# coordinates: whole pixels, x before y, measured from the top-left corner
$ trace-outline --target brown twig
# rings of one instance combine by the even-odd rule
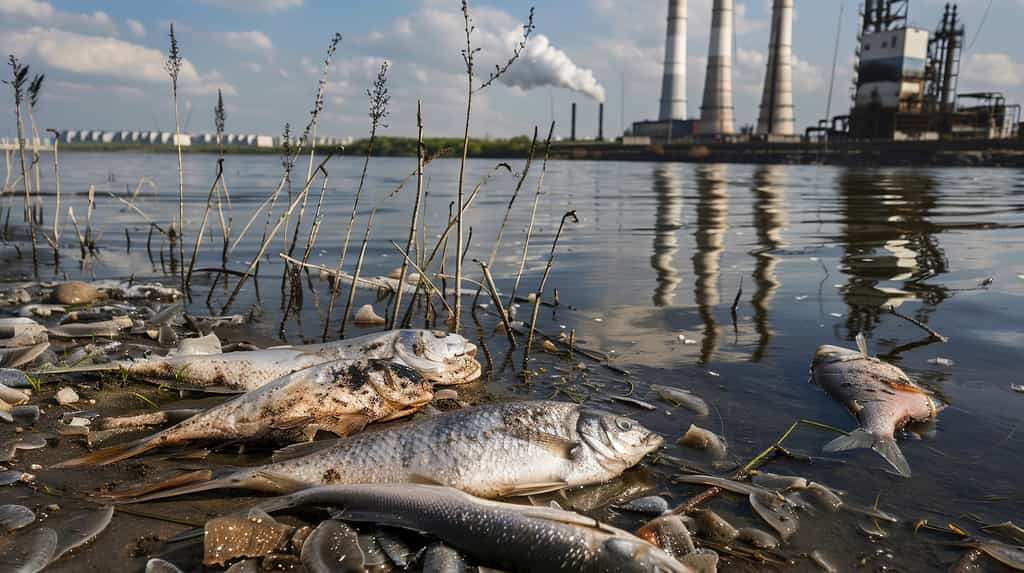
[[[422,101],[417,101],[417,126],[418,130],[417,153],[417,182],[416,193],[406,247],[406,252],[412,252],[416,233],[423,192],[423,177],[424,155]],[[398,323],[398,319],[401,306],[403,286],[405,282],[408,265],[406,259],[403,258],[399,274],[399,285],[396,291],[394,305],[389,328],[394,330]]]
[[[504,328],[512,349],[517,348],[517,343],[510,322],[508,315],[499,296],[489,269],[488,263],[474,259],[481,267],[485,280],[485,285],[495,305],[503,324]]]
[[[529,333],[527,339],[523,362],[523,372],[528,371],[528,362],[533,340],[541,300],[552,266],[557,245],[565,223],[567,219],[571,219],[574,224],[579,222],[575,210],[570,210],[563,215],[553,241],[550,253],[545,270],[543,274],[534,300],[529,327]]]
[[[948,342],[948,337],[944,336],[925,324],[909,316],[897,312],[894,305],[890,305],[887,310],[892,314],[917,326],[929,334],[931,338],[944,343]]]
[[[511,291],[507,308],[511,314],[512,307],[525,265],[528,254],[529,243],[531,239],[536,217],[536,214],[542,189],[543,180],[550,154],[551,143],[555,121],[550,124],[548,136],[545,141],[545,152],[534,198],[531,210],[531,217],[523,247],[523,251],[518,270]]]

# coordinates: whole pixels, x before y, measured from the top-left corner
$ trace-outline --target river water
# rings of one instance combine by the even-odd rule
[[[485,342],[495,366],[484,373],[483,391],[492,399],[537,398],[575,399],[630,415],[667,438],[665,453],[694,468],[727,472],[757,455],[800,418],[851,430],[856,423],[843,407],[807,380],[809,364],[817,344],[853,346],[856,333],[865,334],[870,351],[894,363],[948,404],[934,425],[903,436],[899,442],[915,474],[907,480],[888,473],[884,460],[869,450],[822,455],[820,447],[835,436],[806,426],[795,430],[784,445],[820,460],[774,459],[765,470],[803,475],[847,492],[849,499],[894,513],[905,523],[884,526],[888,537],[867,536],[861,520],[849,514],[808,516],[785,554],[796,557],[798,570],[815,570],[801,555],[818,549],[841,570],[944,571],[962,551],[946,544],[955,537],[912,527],[918,519],[944,528],[949,522],[972,532],[979,522],[1024,521],[1024,492],[1018,479],[1024,466],[1024,395],[1010,389],[1024,380],[1019,364],[1024,337],[1024,172],[1018,170],[665,164],[558,161],[547,164],[521,294],[537,288],[562,214],[575,209],[579,223],[565,222],[544,298],[558,290],[560,306],[543,308],[538,326],[547,334],[574,330],[580,345],[606,354],[627,376],[588,360],[584,375],[573,367],[578,361],[539,352],[529,366],[540,373],[525,385],[519,375],[523,351],[510,354],[495,317],[482,310],[463,319],[467,337]],[[172,154],[68,153],[60,155],[63,198],[83,225],[88,185],[94,185],[96,202],[92,225],[102,251],[82,265],[69,226],[64,229],[65,254],[56,275],[175,280],[165,242],[155,233],[147,250],[148,225],[109,194],[133,193],[141,177],[147,179],[135,204],[152,219],[165,225],[177,209],[177,171]],[[352,269],[370,209],[378,207],[362,274],[385,275],[401,263],[391,240],[405,244],[416,180],[386,199],[416,167],[413,158],[381,158],[371,162],[345,269]],[[248,283],[229,310],[254,313],[253,336],[316,341],[323,330],[328,284],[312,272],[300,310],[282,323],[280,236],[262,262],[258,280]],[[334,267],[359,179],[361,159],[346,157],[331,160],[322,227],[309,262]],[[234,233],[278,183],[282,166],[275,156],[237,156],[224,161]],[[486,184],[465,218],[473,233],[465,265],[479,279],[473,258],[487,258],[517,179],[500,169]],[[509,292],[519,259],[540,171],[536,161],[517,199],[493,270],[499,290]],[[427,167],[426,223],[429,247],[442,230],[456,188],[458,161],[440,158]],[[189,251],[217,165],[214,155],[185,155],[186,231]],[[709,457],[674,444],[692,421],[726,436],[731,465],[713,465]],[[714,406],[711,416],[700,419],[657,400],[650,383],[690,389]],[[677,502],[701,490],[671,483],[679,467],[666,459],[637,474]],[[196,274],[192,310],[219,313],[229,294],[221,279],[206,302],[215,274]],[[262,215],[227,263],[242,271],[255,254],[266,219]],[[739,523],[756,523],[746,503],[727,495],[708,505]],[[891,306],[949,337],[948,343],[930,342],[926,332],[886,311]],[[197,268],[220,266],[220,238],[205,242]],[[496,165],[494,160],[469,161],[467,191]],[[632,390],[631,396],[658,406],[652,412],[607,399]],[[625,528],[641,523],[631,516],[602,514]],[[310,221],[321,186],[317,179],[304,217]],[[360,291],[356,304],[376,302],[372,292]],[[47,225],[52,213],[52,193],[44,197]],[[341,311],[336,309],[330,332],[335,336]],[[54,270],[47,263],[39,275],[47,279]],[[44,168],[44,190],[53,184]],[[518,318],[529,320],[525,304]],[[523,161],[509,162],[517,173]]]

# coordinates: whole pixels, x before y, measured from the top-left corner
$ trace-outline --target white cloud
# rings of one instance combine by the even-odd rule
[[[144,90],[136,86],[113,84],[92,84],[62,80],[47,81],[49,90],[43,89],[43,96],[45,100],[48,94],[57,99],[77,100],[85,96],[94,96],[105,97],[114,96],[118,98],[144,98],[146,94]]]
[[[136,37],[141,38],[146,35],[146,30],[143,24],[137,20],[131,19],[126,20],[126,24],[130,32]]]
[[[0,36],[0,45],[6,51],[21,50],[26,57],[35,57],[48,65],[61,70],[78,74],[110,77],[119,79],[152,82],[168,82],[168,76],[164,66],[164,54],[157,50],[115,38],[81,34],[52,28],[34,28],[10,32]],[[183,62],[179,77],[179,87],[183,93],[198,94],[215,93],[219,86],[227,96],[236,93],[234,87],[224,81],[223,77],[215,70],[202,75],[187,58]]]
[[[116,31],[116,25],[108,14],[102,11],[96,11],[90,14],[59,11],[51,3],[40,0],[0,0],[0,15],[12,18],[21,18],[48,25],[76,29],[84,29],[111,34]]]
[[[297,7],[303,6],[303,0],[199,0],[201,3],[234,10],[254,12],[273,12],[286,10]]]
[[[1017,86],[1024,85],[1024,64],[1015,61],[1008,53],[979,53],[969,55],[966,61],[961,67],[963,77],[972,81],[991,86]]]
[[[230,49],[242,52],[271,54],[274,50],[273,44],[270,38],[263,32],[259,30],[253,30],[249,31],[229,32],[219,33],[215,35],[216,40],[222,45]]]
[[[262,71],[262,65],[256,62],[242,62],[241,67],[245,70],[254,73],[258,73]]]

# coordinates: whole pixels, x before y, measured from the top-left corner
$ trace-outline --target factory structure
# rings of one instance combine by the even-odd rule
[[[958,6],[947,3],[935,31],[909,26],[907,16],[910,0],[864,0],[861,11],[849,112],[821,120],[805,130],[798,130],[794,122],[793,81],[793,34],[794,0],[772,0],[767,62],[756,125],[738,132],[733,97],[734,21],[734,0],[713,0],[705,79],[699,110],[689,110],[686,89],[688,0],[668,0],[664,65],[657,119],[634,122],[624,135],[623,144],[678,143],[791,143],[833,141],[940,141],[956,139],[1004,139],[1023,135],[1020,105],[1010,104],[1000,92],[960,92],[958,83],[964,40],[964,24]],[[603,103],[599,108],[599,140],[603,139]],[[573,102],[572,136],[575,140],[576,106]]]
[[[166,131],[149,131],[127,130],[114,131],[98,130],[63,130],[59,136],[59,142],[63,144],[108,144],[121,146],[126,145],[173,145],[190,146],[194,145],[213,146],[218,144],[217,135],[212,133],[192,134],[177,134]],[[257,134],[222,134],[222,142],[224,146],[262,148],[267,149],[281,147],[282,137]],[[353,137],[317,136],[316,141],[318,146],[346,145],[353,141]],[[294,139],[293,144],[298,142]]]

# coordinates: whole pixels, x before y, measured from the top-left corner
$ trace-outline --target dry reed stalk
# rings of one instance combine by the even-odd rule
[[[320,193],[314,214],[312,223],[306,245],[303,252],[302,262],[307,262],[313,250],[322,222],[322,212],[324,199],[328,186],[328,173],[325,168],[323,172],[321,193]]]
[[[422,103],[418,99],[417,106],[417,126],[418,130],[417,151],[417,185],[408,237],[406,245],[406,252],[411,252],[414,244],[423,191],[423,178],[424,156]],[[396,291],[395,299],[389,329],[396,329],[401,305],[403,287],[405,282],[408,265],[407,260],[403,258],[399,274],[399,286]]]
[[[59,220],[61,193],[60,186],[59,163],[59,154],[58,150],[59,144],[59,133],[54,129],[48,129],[47,131],[53,133],[54,137],[53,152],[55,191],[55,205],[53,221],[53,246],[55,258],[59,256]]]
[[[523,371],[528,372],[528,362],[530,353],[532,346],[539,309],[543,294],[552,266],[557,245],[565,223],[567,219],[571,219],[574,224],[579,222],[575,210],[570,210],[563,215],[553,241],[547,264],[534,299],[529,327],[529,331],[527,339],[523,362]]]
[[[408,253],[401,248],[396,242],[390,241],[392,245],[396,248],[410,266],[419,274],[421,281],[430,291],[438,296],[448,312],[450,318],[454,316],[454,310],[447,301],[444,295],[433,283],[426,275],[424,271],[409,257]]]
[[[223,157],[219,157],[217,161],[216,176],[209,192],[204,213],[195,241],[193,252],[189,263],[185,281],[186,291],[191,285],[191,280],[195,264],[200,248],[202,239],[205,234],[210,212],[213,205],[213,196],[223,175]]]
[[[480,264],[484,277],[487,289],[495,305],[503,324],[504,328],[512,349],[517,348],[517,343],[510,322],[508,315],[501,301],[490,272],[488,263],[478,260],[474,260]]]
[[[24,218],[30,225],[30,232],[34,266],[38,266],[38,257],[36,239],[35,218],[31,210],[31,193],[25,157],[25,149],[24,126],[22,111],[25,84],[28,76],[29,66],[21,64],[14,55],[9,55],[9,63],[12,73],[12,80],[3,82],[13,87],[14,95],[19,157],[22,183],[25,195]]]
[[[85,238],[82,234],[76,218],[74,214],[73,207],[68,207],[68,214],[69,218],[72,222],[80,246],[81,256],[84,260],[87,251]]]
[[[531,239],[535,221],[537,209],[542,189],[543,180],[549,158],[551,139],[552,139],[555,122],[552,122],[549,128],[549,132],[545,142],[545,152],[534,198],[531,210],[531,215],[518,270],[511,291],[507,308],[510,314],[511,314],[515,298],[515,294],[518,288],[525,265],[528,254],[529,243]]]
[[[92,235],[91,222],[93,212],[95,204],[95,185],[90,184],[88,191],[87,198],[88,198],[87,211],[86,228],[85,235],[87,243],[91,248],[94,244],[94,240]]]
[[[365,233],[362,242],[360,251],[353,274],[349,294],[343,314],[341,325],[339,332],[339,337],[344,338],[348,319],[350,314],[351,308],[354,302],[357,285],[360,275],[370,234],[371,234],[374,221],[377,210],[375,206],[371,211],[369,215]],[[398,284],[398,291],[402,289],[402,284]]]
[[[183,178],[183,164],[179,112],[177,83],[183,60],[180,54],[177,40],[172,22],[169,29],[169,51],[165,64],[165,68],[169,75],[171,82],[171,90],[174,110],[175,128],[175,141],[177,152],[177,159],[179,190],[178,230],[178,241],[179,259],[183,261],[184,257],[183,245],[185,240],[184,227],[184,201]],[[185,277],[183,272],[181,276],[183,290],[185,287]]]
[[[36,222],[42,225],[41,198],[41,185],[39,149],[40,139],[34,115],[34,111],[37,106],[42,84],[45,76],[41,74],[37,74],[30,83],[28,87],[28,103],[27,110],[33,136],[32,155],[31,165],[33,169],[35,178],[35,185],[34,189],[36,197],[36,202],[40,212]]]

